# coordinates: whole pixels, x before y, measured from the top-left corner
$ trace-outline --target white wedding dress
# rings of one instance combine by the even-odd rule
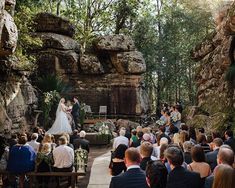
[[[60,102],[57,109],[56,113],[56,117],[55,121],[52,126],[46,133],[55,135],[59,135],[65,133],[71,134],[72,133],[72,129],[69,122],[66,112],[66,107],[60,100]]]

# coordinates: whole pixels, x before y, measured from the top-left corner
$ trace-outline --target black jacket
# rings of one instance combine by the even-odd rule
[[[230,146],[235,153],[235,139],[231,137],[232,138],[230,138],[223,143],[226,144]]]
[[[112,177],[109,188],[148,188],[148,186],[146,180],[145,172],[139,168],[132,168],[134,169],[130,169],[127,171],[126,172],[114,177]]]
[[[217,157],[219,150],[219,148],[215,150],[210,152],[206,153],[206,161],[210,166],[210,167],[213,172],[214,169],[217,165]]]
[[[84,138],[77,138],[79,139],[75,139],[73,142],[74,148],[74,150],[79,149],[79,148],[81,144],[81,148],[87,150],[89,154],[89,141]]]
[[[71,114],[73,115],[71,116],[78,117],[79,115],[80,106],[79,103],[75,103],[72,108]]]
[[[176,167],[170,172],[168,177],[167,188],[201,188],[200,185],[201,180],[200,178],[200,174],[198,173],[192,172],[187,170],[181,166],[177,167]]]

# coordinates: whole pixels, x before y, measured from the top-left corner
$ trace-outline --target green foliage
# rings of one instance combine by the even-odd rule
[[[42,46],[42,41],[38,38],[33,37],[29,34],[34,31],[33,28],[33,19],[35,14],[34,13],[29,7],[24,6],[20,6],[16,12],[14,19],[17,26],[19,35],[18,40],[16,55],[19,60],[19,62],[17,65],[18,68],[21,69],[33,71],[36,67],[35,62],[35,57],[28,52],[34,49]]]
[[[47,75],[43,76],[39,78],[38,79],[36,83],[36,86],[41,90],[39,91],[44,92],[57,91],[59,93],[64,89],[65,85],[61,79],[56,76],[52,75]]]

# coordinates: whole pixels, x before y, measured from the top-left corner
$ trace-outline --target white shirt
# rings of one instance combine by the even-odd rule
[[[129,141],[127,137],[123,136],[119,136],[115,138],[114,139],[113,147],[114,151],[120,144],[123,144],[127,146],[128,148],[129,142]]]
[[[138,165],[132,165],[128,167],[127,170],[138,168],[140,168],[140,166]]]
[[[33,146],[34,151],[37,153],[39,149],[40,143],[35,140],[32,140],[26,143],[31,146],[32,148]]]
[[[71,148],[65,145],[61,145],[57,147],[53,150],[54,166],[54,167],[59,168],[68,168],[72,166],[74,161],[74,150]]]

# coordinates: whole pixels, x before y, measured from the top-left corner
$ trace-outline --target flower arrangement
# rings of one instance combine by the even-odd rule
[[[165,121],[161,120],[158,120],[157,119],[156,124],[160,126],[165,124]]]

